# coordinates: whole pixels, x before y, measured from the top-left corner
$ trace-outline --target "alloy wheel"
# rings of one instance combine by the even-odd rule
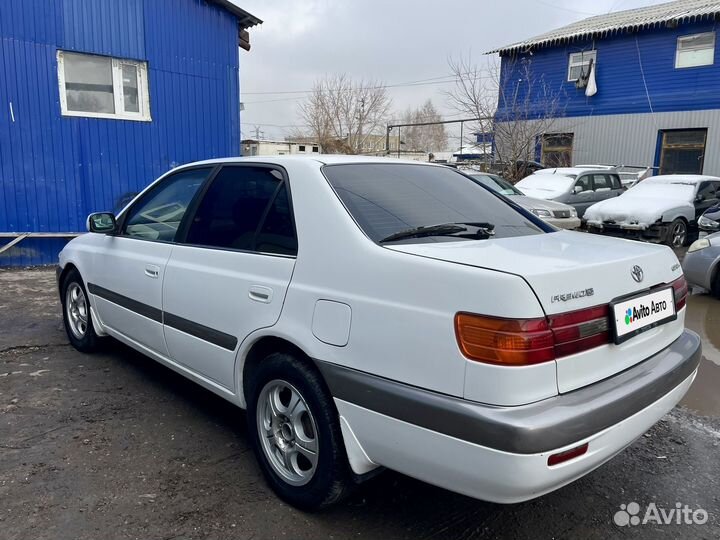
[[[304,398],[294,386],[285,381],[277,379],[267,383],[260,392],[257,403],[257,428],[263,452],[275,472],[287,483],[296,486],[304,485],[312,479],[318,464],[318,432],[315,420]]]
[[[71,282],[66,291],[65,304],[66,314],[69,327],[73,335],[78,339],[83,339],[87,331],[89,310],[85,294],[81,286],[76,282]]]

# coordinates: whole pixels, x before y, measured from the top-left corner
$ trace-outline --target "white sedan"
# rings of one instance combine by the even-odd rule
[[[88,217],[89,233],[73,240],[61,251],[58,277],[67,337],[78,350],[91,353],[106,336],[112,336],[247,410],[248,433],[265,477],[281,498],[303,509],[317,509],[339,500],[350,487],[383,466],[472,497],[506,503],[532,499],[579,478],[617,454],[678,403],[694,380],[701,352],[698,336],[684,329],[687,286],[674,254],[667,248],[554,229],[514,203],[445,166],[371,158],[320,156],[313,159],[286,157],[213,160],[180,167],[159,178],[116,216],[104,212]]]

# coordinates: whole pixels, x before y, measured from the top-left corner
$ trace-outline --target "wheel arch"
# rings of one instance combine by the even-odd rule
[[[275,334],[264,334],[256,338],[247,346],[245,352],[241,350],[237,369],[238,383],[238,398],[242,407],[247,408],[246,396],[248,395],[249,385],[254,371],[267,356],[274,353],[285,353],[293,356],[315,370],[329,392],[326,382],[312,357],[301,347],[286,337]]]

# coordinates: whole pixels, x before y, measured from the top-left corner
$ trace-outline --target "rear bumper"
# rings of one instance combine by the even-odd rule
[[[341,416],[369,461],[466,495],[497,502],[519,502],[547,493],[580,477],[608,460],[641,435],[678,403],[694,379],[701,354],[700,340],[696,334],[687,331],[665,349],[630,369],[590,386],[532,404],[515,407],[494,407],[430,392],[326,363],[318,363],[333,393]],[[582,456],[553,467],[547,465],[548,456],[574,447],[589,442],[589,450]]]

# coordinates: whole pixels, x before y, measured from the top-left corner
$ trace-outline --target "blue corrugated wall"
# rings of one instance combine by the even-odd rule
[[[558,99],[564,116],[569,117],[650,112],[650,103],[654,112],[701,110],[720,108],[720,36],[716,36],[714,65],[680,69],[674,68],[677,37],[715,30],[715,23],[706,21],[682,24],[674,29],[660,29],[641,31],[635,34],[625,33],[595,40],[594,44],[597,51],[597,68],[596,77],[598,92],[594,97],[586,97],[583,90],[576,89],[574,82],[567,82],[569,54],[593,48],[593,41],[577,41],[561,46],[534,50],[532,54],[502,57],[501,74],[507,103],[500,99],[497,114],[500,119],[512,112],[513,104],[523,103],[527,86],[517,81],[526,72],[523,66],[527,65],[534,81],[535,92],[530,101],[534,112],[542,114],[547,109],[541,89],[546,88]],[[644,71],[647,93],[643,79]]]
[[[137,192],[170,168],[190,161],[239,154],[240,146],[237,20],[232,14],[203,0],[0,0],[0,232],[82,232],[88,212],[117,209],[124,197]],[[60,49],[148,61],[151,122],[61,116],[56,53]],[[63,242],[52,240],[26,240],[0,256],[0,266],[54,263]]]

